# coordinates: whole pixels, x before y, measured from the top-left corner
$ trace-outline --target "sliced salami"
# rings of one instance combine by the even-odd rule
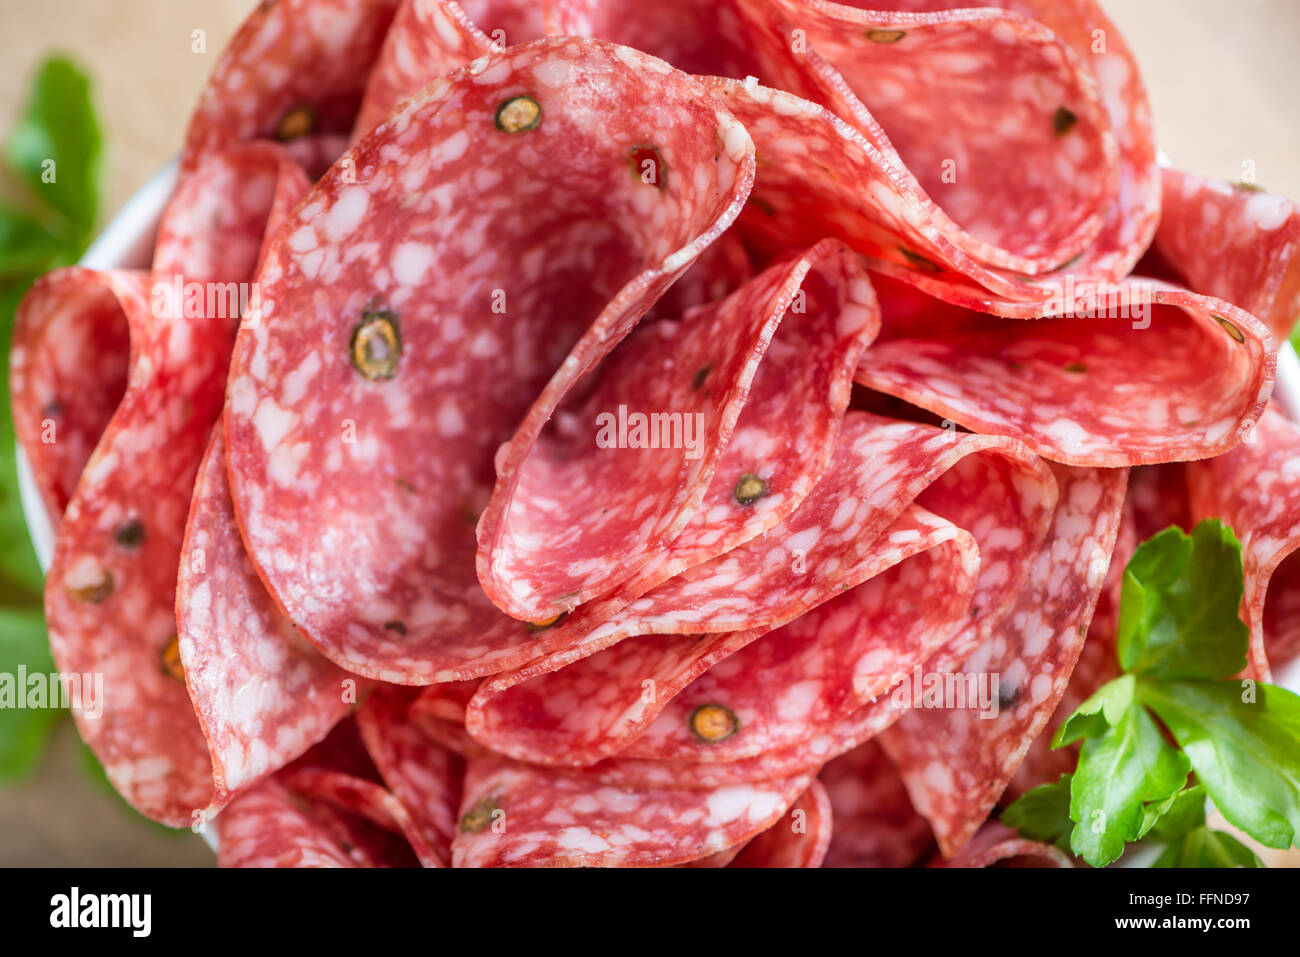
[[[954,669],[940,657],[929,665],[940,689],[931,703],[929,676],[921,708],[911,710],[880,739],[897,765],[917,810],[929,820],[943,854],[952,856],[974,835],[1011,779],[1034,738],[1043,732],[1064,692],[1085,639],[1093,611],[1104,582],[1120,524],[1127,475],[1125,471],[1055,468],[1060,495],[1049,538],[1033,563],[1015,607],[1001,620],[990,638]],[[979,695],[980,709],[969,708],[972,689]],[[992,707],[987,707],[980,685],[988,691]]]
[[[813,868],[821,866],[826,857],[833,831],[833,817],[831,804],[826,792],[818,780],[814,779],[807,789],[795,802],[783,817],[748,843],[727,866],[739,868]]]
[[[1014,831],[999,824],[989,823],[956,854],[948,860],[937,856],[928,866],[952,868],[1072,868],[1074,864],[1069,856],[1054,846],[1019,837]]]
[[[613,866],[672,865],[706,857],[753,838],[776,822],[811,782],[810,776],[710,790],[632,789],[593,784],[577,777],[507,761],[469,760],[458,832],[452,848],[455,867],[516,866]]]
[[[277,781],[271,779],[262,782],[238,797],[219,817],[217,825],[218,847],[218,866],[225,868],[345,868],[357,866],[330,831],[303,811],[300,802]]]
[[[305,799],[322,803],[345,814],[357,816],[375,827],[402,837],[409,845],[417,860],[425,867],[446,867],[444,857],[428,840],[423,829],[416,824],[406,807],[388,791],[375,783],[340,772],[321,768],[299,767],[282,772],[277,778],[289,791]],[[378,860],[390,859],[396,855],[384,854]],[[390,842],[380,841],[380,846],[388,846]]]
[[[819,773],[819,780],[825,788],[833,813],[834,825],[824,867],[906,867],[915,864],[934,843],[928,822],[913,809],[905,787],[893,764],[877,742],[870,741],[828,762]]]
[[[1005,10],[949,10],[918,14],[890,14],[818,0],[777,0],[774,6],[786,15],[785,31],[818,80],[821,101],[857,127],[927,206],[935,229],[980,263],[1032,275],[1053,270],[1082,252],[1100,231],[1105,211],[1118,195],[1117,146],[1092,76],[1064,42],[1042,24]]]
[[[851,373],[879,325],[875,297],[857,256],[829,241],[788,262],[774,265],[718,304],[698,309],[682,320],[644,323],[601,364],[590,383],[559,373],[534,408],[558,406],[551,423],[537,430],[534,414],[497,457],[498,481],[478,527],[480,582],[496,604],[518,617],[545,622],[617,587],[636,595],[681,567],[696,564],[768,529],[798,506],[824,468],[849,399]],[[551,396],[571,391],[581,397],[563,404]]]
[[[742,128],[692,79],[632,50],[568,38],[537,41],[488,58],[430,86],[350,152],[356,183],[338,166],[317,185],[285,228],[261,275],[261,322],[240,334],[230,380],[227,437],[236,512],[251,556],[279,602],[323,653],[350,670],[402,684],[467,679],[536,657],[535,629],[502,613],[485,598],[474,573],[474,525],[492,484],[494,454],[557,368],[566,377],[595,365],[736,214],[751,181],[752,147]],[[650,142],[668,169],[665,190],[642,181],[630,159]],[[543,422],[553,407],[537,401],[528,415]]]
[[[236,182],[226,252],[188,242],[196,223],[213,215],[211,202],[181,186],[164,216],[157,259],[164,269],[194,269],[193,273],[156,274],[147,309],[139,302],[126,308],[131,358],[126,392],[87,463],[62,521],[45,588],[46,617],[54,660],[65,673],[102,674],[105,687],[113,689],[100,714],[73,707],[83,738],[99,759],[115,787],[140,813],[172,826],[196,823],[214,804],[214,777],[206,743],[186,687],[175,612],[177,570],[194,481],[220,410],[233,330],[241,309],[210,308],[205,294],[192,310],[159,290],[185,289],[192,275],[199,290],[248,282],[266,233],[276,228],[272,219],[305,183],[290,162],[262,151],[250,167],[267,175]],[[220,156],[198,168],[195,183],[227,167]],[[117,289],[138,280],[106,272],[104,281]],[[28,320],[39,325],[49,318],[31,311]],[[231,161],[237,167],[246,156],[242,150]]]
[[[179,663],[209,749],[218,806],[226,796],[286,764],[321,739],[349,712],[359,698],[358,679],[335,667],[300,636],[265,591],[245,553],[234,518],[227,476],[223,437],[215,430],[198,472],[179,563],[176,604]]]
[[[376,689],[357,713],[356,722],[367,750],[389,789],[408,812],[423,841],[437,857],[442,866],[449,866],[464,773],[464,763],[459,754],[435,744],[409,721],[408,712],[414,701],[415,692],[389,686]]]
[[[1300,209],[1285,198],[1265,192],[1253,184],[1228,182],[1168,168],[1162,170],[1163,210],[1152,250],[1177,279],[1199,293],[1232,302],[1263,321],[1278,339],[1286,339],[1300,315]]]
[[[145,273],[129,272],[103,273],[71,266],[49,273],[37,281],[24,297],[16,315],[9,361],[12,414],[17,439],[26,456],[47,513],[55,526],[72,497],[75,485],[126,389],[130,354],[130,328],[143,328],[149,308],[149,284]]]
[[[382,49],[370,75],[353,133],[353,141],[367,134],[404,99],[434,80],[491,51],[493,43],[470,19],[454,0],[401,0],[392,23],[385,36]]]
[[[899,530],[898,541],[876,541],[912,499],[939,482],[925,502],[933,511],[951,511],[958,527],[982,506],[975,535],[988,559],[975,586],[981,622],[1014,597],[1020,550],[1033,554],[1046,531],[1055,502],[1055,486],[1046,468],[1020,444],[854,413],[846,417],[837,451],[827,472],[795,514],[757,539],[679,575],[614,614],[589,623],[581,611],[561,626],[581,633],[569,648],[485,682],[467,709],[466,726],[490,747],[522,759],[582,765],[617,752],[636,736],[687,682],[754,639],[893,564],[933,533],[935,545],[951,534],[920,510],[907,518],[922,525]],[[740,759],[737,740],[704,747],[689,735],[689,722],[677,722],[659,746],[692,760]],[[809,737],[832,723],[862,690],[869,699],[878,689],[872,681],[838,699],[836,707],[802,724]],[[938,596],[929,596],[937,615],[924,641],[944,643],[943,617],[952,612]],[[902,657],[933,652],[911,646],[907,629],[890,637]],[[968,473],[960,463],[971,457],[991,460]],[[669,635],[710,635],[709,639],[666,640]],[[952,567],[952,581],[962,581],[962,560]],[[853,670],[846,666],[840,680],[852,682]],[[969,629],[968,643],[978,641],[978,628]],[[970,620],[964,598],[960,609],[963,622]],[[750,683],[750,696],[762,693],[759,683]],[[978,488],[962,495],[945,488]],[[818,762],[804,756],[800,766]]]
[[[1204,298],[1155,280],[1126,280],[1114,289],[1115,302],[1141,304],[1141,315],[1112,304],[1097,314],[1086,312],[1028,322],[1012,322],[934,300],[917,291],[882,279],[880,287],[885,323],[881,338],[864,356],[855,380],[873,389],[899,397],[980,432],[1015,436],[1045,457],[1062,463],[1109,467],[1210,457],[1236,446],[1260,415],[1272,388],[1275,343],[1265,327],[1252,316],[1223,301]]]
[[[1261,418],[1250,441],[1223,456],[1186,467],[1193,518],[1221,517],[1234,531],[1241,542],[1245,586],[1242,617],[1250,627],[1249,663],[1257,680],[1270,681],[1271,663],[1285,662],[1300,654],[1300,541],[1300,509],[1296,504],[1296,476],[1300,474],[1300,427],[1271,408]]]
[[[251,139],[271,139],[290,142],[314,135],[349,132],[354,123],[370,71],[379,55],[387,29],[396,11],[398,0],[269,0],[260,4],[239,29],[221,55],[192,115],[181,156],[182,175],[189,173],[208,153]]]

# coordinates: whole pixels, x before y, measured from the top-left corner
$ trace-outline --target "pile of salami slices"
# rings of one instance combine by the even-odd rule
[[[1277,347],[1300,308],[1300,214],[1278,196],[1158,167],[1148,105],[1132,54],[1093,0],[1007,0],[988,8],[905,0],[870,10],[815,0],[265,0],[223,52],[191,122],[149,271],[58,270],[22,302],[11,360],[17,431],[58,536],[45,594],[50,641],[61,671],[104,674],[105,713],[77,723],[117,789],[141,812],[167,825],[215,828],[221,864],[292,866],[977,866],[1070,861],[997,825],[999,803],[1056,775],[1071,758],[1045,746],[1053,721],[1111,675],[1121,568],[1138,541],[1165,525],[1222,515],[1244,542],[1253,673],[1300,651],[1300,430],[1269,406]],[[993,708],[943,697],[963,687],[993,694]]]

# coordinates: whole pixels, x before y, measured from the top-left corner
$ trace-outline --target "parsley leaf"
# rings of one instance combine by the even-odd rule
[[[1070,817],[1075,823],[1070,842],[1072,851],[1097,868],[1115,861],[1122,853],[1127,842],[1138,839],[1145,822],[1143,802],[1164,800],[1184,786],[1190,767],[1187,757],[1166,743],[1156,723],[1144,709],[1132,705],[1103,736],[1085,738],[1071,786]]]
[[[1240,546],[1233,532],[1216,519],[1199,523],[1190,537],[1177,528],[1167,528],[1142,544],[1135,552],[1126,569],[1123,580],[1117,644],[1120,664],[1126,672],[1168,678],[1219,678],[1239,672],[1245,667],[1248,631],[1238,614],[1243,588]]]
[[[91,86],[88,77],[70,60],[58,56],[46,59],[38,71],[25,112],[8,140],[7,158],[15,174],[33,196],[62,220],[62,237],[68,246],[83,246],[93,230],[98,210],[101,155],[101,133],[91,99]]]
[[[24,609],[0,608],[0,673],[13,682],[12,693],[23,696],[26,689],[18,686],[19,669],[23,666],[28,674],[39,673],[48,675],[55,668],[49,654],[42,611],[38,606]],[[18,777],[32,770],[41,753],[48,730],[63,712],[50,708],[33,709],[15,707],[16,702],[10,701],[0,708],[0,780]]]
[[[77,261],[91,237],[98,211],[101,144],[99,126],[91,104],[89,79],[69,61],[58,57],[46,60],[39,69],[21,121],[7,142],[6,158],[19,184],[31,194],[18,206],[0,206],[0,342],[8,351],[17,304],[36,277],[53,267]],[[32,673],[53,671],[41,608],[42,575],[29,541],[17,483],[15,438],[9,401],[8,361],[0,362],[0,540],[6,544],[0,550],[0,672],[16,675],[21,667]],[[0,708],[0,780],[30,772],[41,752],[49,729],[62,713],[56,709]]]
[[[1143,681],[1139,685],[1139,697],[1157,713],[1176,739],[1211,799],[1226,819],[1268,847],[1289,848],[1300,826],[1300,698],[1285,689],[1269,685],[1220,681]]]
[[[1242,867],[1259,868],[1264,866],[1253,852],[1230,834],[1201,826],[1170,842],[1151,866],[1157,868],[1223,868]]]
[[[1024,794],[1003,811],[1002,822],[1029,838],[1054,845],[1068,853],[1070,849],[1070,833],[1074,826],[1069,816],[1071,775],[1067,773],[1061,775],[1057,782],[1041,785],[1032,789]]]
[[[1087,736],[1100,737],[1120,722],[1131,707],[1134,699],[1135,681],[1133,675],[1122,675],[1103,686],[1076,709],[1057,730],[1052,741],[1052,748],[1059,748]]]

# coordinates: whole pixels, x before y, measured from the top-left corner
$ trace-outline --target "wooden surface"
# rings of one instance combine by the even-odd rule
[[[1295,0],[1101,0],[1138,56],[1151,96],[1160,145],[1177,165],[1234,180],[1243,178],[1243,163],[1252,162],[1261,186],[1300,198],[1300,126],[1295,98],[1300,95],[1300,3]],[[8,128],[25,92],[33,65],[48,50],[73,53],[94,75],[107,146],[106,213],[111,213],[178,148],[188,115],[219,50],[254,2],[243,0],[0,0],[0,130]],[[166,834],[123,811],[119,802],[90,786],[79,769],[74,735],[65,723],[43,767],[32,780],[0,792],[0,865],[85,865],[208,864],[213,858],[197,837]],[[202,30],[206,52],[194,52],[196,30]]]

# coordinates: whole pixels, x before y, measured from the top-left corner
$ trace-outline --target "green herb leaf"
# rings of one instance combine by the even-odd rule
[[[0,281],[22,279],[39,274],[60,263],[64,249],[61,239],[52,233],[34,218],[22,212],[0,205]]]
[[[1071,836],[1071,850],[1095,867],[1102,867],[1118,858],[1128,841],[1136,840],[1144,824],[1144,801],[1162,801],[1183,787],[1189,771],[1188,758],[1166,743],[1158,727],[1144,709],[1133,706],[1103,736],[1085,738],[1071,788],[1070,818],[1076,823]]]
[[[49,729],[64,712],[51,708],[33,709],[13,706],[17,702],[8,702],[6,707],[0,707],[0,780],[17,778],[31,771],[42,752]],[[40,673],[47,675],[55,669],[49,653],[41,608],[37,607],[25,609],[0,608],[0,673],[11,678],[16,685],[20,667],[25,667],[28,674]],[[13,691],[20,696],[25,695],[26,688],[13,687]]]
[[[1003,823],[1031,839],[1052,844],[1068,853],[1070,849],[1070,834],[1074,826],[1069,814],[1072,774],[1062,774],[1057,782],[1041,785],[1025,793],[1002,812],[1001,819]]]
[[[8,140],[8,160],[16,176],[43,205],[66,220],[65,243],[80,247],[92,232],[98,211],[101,151],[101,133],[91,99],[89,78],[71,61],[62,57],[51,57],[40,66],[25,112]]]
[[[1160,804],[1161,812],[1154,822],[1153,837],[1168,841],[1185,835],[1196,828],[1204,826],[1206,818],[1205,809],[1207,795],[1204,786],[1196,785],[1179,792]]]
[[[1234,674],[1245,668],[1248,631],[1238,614],[1243,591],[1240,546],[1232,531],[1216,519],[1199,522],[1190,537],[1172,526],[1140,545],[1126,568],[1123,580],[1117,644],[1120,663],[1126,672],[1165,678],[1218,678]]]
[[[1300,698],[1283,688],[1262,684],[1222,681],[1159,681],[1144,679],[1138,686],[1139,699],[1154,710],[1178,742],[1216,807],[1230,822],[1268,847],[1289,848],[1300,826]]]
[[[1052,741],[1052,748],[1059,748],[1084,737],[1100,737],[1120,722],[1130,709],[1134,700],[1135,678],[1130,675],[1122,675],[1103,686],[1079,706],[1057,730]]]
[[[1239,867],[1260,868],[1264,866],[1252,851],[1230,834],[1200,826],[1170,842],[1152,865],[1156,868],[1228,868]]]

